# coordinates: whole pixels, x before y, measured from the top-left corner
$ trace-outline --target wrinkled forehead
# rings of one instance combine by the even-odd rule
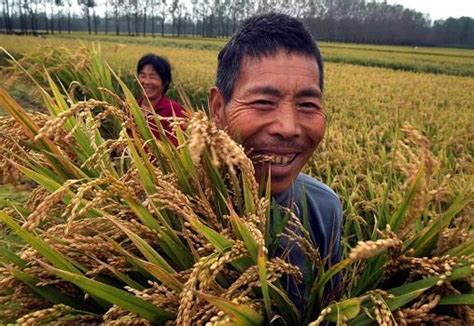
[[[312,55],[305,53],[294,51],[288,51],[285,49],[280,49],[280,50],[263,54],[252,56],[254,55],[247,55],[242,58],[240,62],[238,71],[236,71],[234,82],[234,86],[237,81],[242,75],[242,73],[248,72],[248,69],[259,69],[255,67],[264,65],[268,67],[268,61],[272,61],[270,69],[278,69],[277,65],[288,65],[288,72],[292,72],[292,68],[297,69],[303,68],[299,66],[292,66],[291,63],[294,62],[292,59],[297,58],[304,59],[304,62],[310,62],[311,67],[310,72],[313,68],[314,75],[319,85],[319,75],[320,73],[318,64],[316,59]],[[312,66],[311,62],[315,64]]]
[[[285,55],[287,56],[294,55],[303,57],[309,59],[313,59],[316,64],[317,64],[316,58],[310,54],[302,51],[294,50],[283,48],[279,48],[275,50],[270,50],[262,52],[255,53],[250,51],[244,55],[240,60],[240,67],[245,63],[249,63],[260,62],[267,59],[273,59],[281,55]]]

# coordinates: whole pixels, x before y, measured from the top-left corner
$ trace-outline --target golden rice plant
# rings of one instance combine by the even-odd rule
[[[113,103],[98,99],[79,101],[63,91],[48,76],[50,92],[40,90],[51,115],[41,119],[31,116],[0,87],[0,106],[11,116],[6,122],[9,145],[1,148],[0,158],[38,185],[25,205],[12,204],[0,213],[1,225],[17,235],[0,245],[0,317],[2,321],[29,324],[54,323],[155,324],[309,324],[316,325],[327,321],[340,324],[366,325],[373,322],[381,325],[412,324],[434,321],[449,324],[472,324],[473,282],[472,190],[465,186],[439,215],[424,217],[420,205],[428,202],[435,162],[423,137],[408,125],[402,128],[408,138],[393,153],[393,174],[406,172],[403,198],[395,209],[383,202],[375,203],[384,214],[382,221],[372,224],[372,230],[343,240],[352,247],[341,262],[326,270],[309,239],[295,237],[294,226],[304,227],[292,214],[270,204],[269,184],[261,187],[255,182],[253,166],[241,146],[232,141],[224,131],[217,129],[203,112],[189,112],[185,120],[172,119],[180,146],[174,147],[165,136],[155,139],[129,88],[118,80],[123,98],[115,97]],[[301,280],[301,270],[268,252],[273,243],[267,223],[269,214],[281,215],[281,231],[305,252],[317,273],[311,281]],[[311,289],[305,316],[291,301],[279,281],[283,275],[291,275]],[[342,289],[339,297],[328,303],[324,288],[337,273],[343,273]],[[109,116],[119,119],[121,128],[117,138],[107,139],[101,132],[101,123]],[[21,250],[13,250],[15,242],[23,245]],[[356,228],[353,220],[348,228]]]

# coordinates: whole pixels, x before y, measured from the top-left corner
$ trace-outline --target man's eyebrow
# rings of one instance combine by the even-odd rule
[[[249,89],[245,91],[245,96],[260,94],[263,95],[268,95],[276,97],[282,97],[283,95],[277,88],[270,86],[257,86]]]
[[[311,87],[312,88],[306,88],[300,91],[299,90],[295,96],[296,98],[309,97],[313,97],[320,98],[322,97],[322,93],[319,89]]]

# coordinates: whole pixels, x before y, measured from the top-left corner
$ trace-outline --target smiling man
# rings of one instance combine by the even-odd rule
[[[218,127],[224,129],[236,140],[241,142],[254,163],[257,180],[264,181],[270,172],[272,196],[275,202],[292,210],[298,218],[303,219],[303,211],[307,212],[310,237],[328,266],[340,260],[341,205],[336,195],[329,187],[309,176],[300,172],[324,136],[326,124],[322,98],[323,90],[323,67],[321,54],[310,34],[298,20],[282,14],[266,14],[249,18],[219,53],[216,86],[210,90],[209,103],[212,115]],[[287,241],[281,240],[276,255],[285,255],[285,259],[298,266],[307,278],[306,260],[303,251]],[[296,285],[293,280],[284,280],[293,302],[302,310],[309,290]]]

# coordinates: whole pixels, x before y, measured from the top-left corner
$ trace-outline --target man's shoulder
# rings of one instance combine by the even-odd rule
[[[339,199],[335,192],[327,185],[304,173],[299,173],[295,181],[295,191],[301,195],[305,194],[307,196],[311,197],[315,196],[315,197],[325,201],[330,200],[339,203]]]
[[[295,203],[301,211],[302,216],[307,216],[309,223],[311,236],[314,242],[319,247],[322,258],[330,255],[333,262],[339,261],[340,257],[340,239],[342,219],[342,205],[337,195],[330,187],[308,175],[300,173],[294,183],[294,195]]]

